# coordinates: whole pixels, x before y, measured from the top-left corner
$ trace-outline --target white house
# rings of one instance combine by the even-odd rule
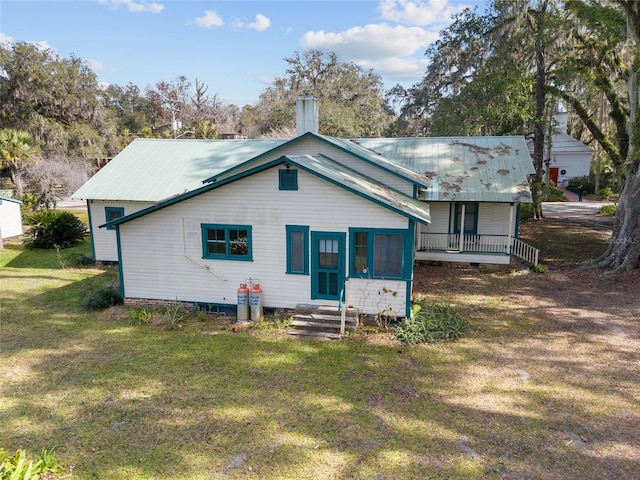
[[[544,158],[550,160],[548,172],[548,178],[557,186],[564,187],[571,178],[587,176],[590,174],[591,163],[594,150],[588,146],[571,136],[567,132],[567,122],[568,112],[559,104],[554,115],[554,119],[556,123],[555,129],[549,140],[549,150],[545,149]],[[528,144],[531,154],[533,154],[533,142],[531,140]]]
[[[292,308],[301,303],[318,305],[344,302],[368,314],[384,312],[401,317],[408,314],[415,259],[506,264],[514,255],[536,264],[538,251],[517,240],[519,203],[532,202],[526,178],[534,171],[524,137],[478,137],[379,139],[341,139],[317,134],[313,120],[304,122],[296,138],[288,140],[136,140],[82,187],[73,197],[87,199],[95,260],[119,262],[122,293],[127,304],[165,304],[176,300],[185,303],[227,306],[235,304],[237,286],[248,281],[259,282],[264,290],[264,307]]]
[[[21,207],[22,202],[12,198],[0,197],[0,233],[2,239],[23,235]]]

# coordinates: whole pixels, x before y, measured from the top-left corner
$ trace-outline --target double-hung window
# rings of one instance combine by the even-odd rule
[[[292,274],[309,275],[309,226],[286,225],[286,274]]]
[[[110,222],[124,216],[124,208],[120,207],[105,207],[105,216],[106,222]],[[115,229],[115,226],[110,226],[106,228],[111,230]]]
[[[460,232],[461,225],[464,224],[464,234],[477,234],[478,206],[478,202],[457,202],[455,205],[455,210],[454,233],[459,234]],[[463,204],[464,206],[464,218],[463,215]]]
[[[350,273],[351,277],[376,278],[404,278],[406,266],[410,263],[405,258],[409,246],[407,241],[408,235],[406,231],[402,230],[374,229],[350,229],[350,236]]]
[[[226,225],[202,224],[202,231],[203,258],[212,259],[243,260],[252,260],[252,234],[251,226],[241,225]]]

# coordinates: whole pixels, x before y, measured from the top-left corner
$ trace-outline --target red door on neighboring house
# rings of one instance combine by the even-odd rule
[[[552,182],[556,185],[558,184],[559,168],[555,167],[550,167],[549,170],[549,177]]]

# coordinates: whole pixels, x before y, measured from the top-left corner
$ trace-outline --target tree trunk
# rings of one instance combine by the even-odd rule
[[[640,71],[640,48],[638,41],[640,34],[640,3],[631,1],[618,1],[627,15],[627,24],[629,37],[633,44],[634,55],[629,80],[629,95],[630,115],[629,122],[631,146],[627,163],[628,167],[626,181],[618,205],[615,223],[609,245],[605,253],[599,258],[599,265],[615,271],[622,271],[640,268],[640,168],[640,116],[637,111],[640,103],[640,79],[638,75]]]
[[[625,271],[640,267],[640,170],[627,178],[618,204],[617,212],[612,234],[607,250],[599,260],[601,266],[617,271]]]
[[[546,117],[545,113],[546,87],[546,79],[544,49],[544,17],[546,13],[547,4],[547,0],[540,2],[539,9],[531,11],[534,21],[534,33],[536,37],[535,52],[536,71],[535,92],[535,97],[536,115],[534,127],[534,147],[533,158],[535,173],[532,185],[532,193],[534,208],[534,218],[539,219],[543,218],[542,208],[543,190],[543,164],[545,131]]]

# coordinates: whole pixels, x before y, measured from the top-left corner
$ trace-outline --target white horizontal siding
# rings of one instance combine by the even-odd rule
[[[479,203],[477,234],[492,235],[515,235],[515,210],[513,221],[511,227],[511,231],[509,231],[509,225],[510,205],[505,203]]]
[[[286,225],[308,225],[311,231],[344,232],[348,240],[349,227],[384,228],[408,228],[407,219],[387,209],[304,172],[298,171],[298,191],[278,191],[278,167],[270,169],[181,202],[125,224],[121,225],[122,266],[124,274],[125,296],[130,297],[235,304],[237,287],[251,278],[261,283],[265,307],[293,308],[297,303],[311,303],[324,304],[328,301],[310,301],[311,275],[286,275]],[[201,224],[252,225],[252,247],[253,261],[202,260]]]
[[[430,207],[431,222],[428,226],[422,225],[420,227],[424,232],[433,233],[449,233],[449,227],[450,203],[446,202],[428,202]]]
[[[0,199],[0,228],[2,236],[2,239],[21,235],[23,234],[21,210],[21,203],[4,199]]]
[[[381,315],[391,317],[405,317],[406,313],[407,297],[407,282],[396,280],[385,280],[353,278],[348,281],[348,297],[346,301],[347,306],[358,308],[360,312],[373,315]]]
[[[514,208],[514,215],[510,232],[509,227],[510,204],[504,203],[480,203],[478,213],[477,233],[481,235],[515,235],[515,205]],[[453,219],[449,217],[456,211],[449,202],[430,202],[431,224],[427,226],[421,226],[421,231],[426,233],[443,234],[450,233],[453,229]]]
[[[153,202],[129,202],[109,201],[93,200],[89,202],[90,228],[93,247],[96,261],[110,262],[114,262],[118,261],[117,247],[115,230],[109,230],[105,228],[98,228],[106,223],[105,207],[124,208],[125,215],[131,214],[153,205]]]

